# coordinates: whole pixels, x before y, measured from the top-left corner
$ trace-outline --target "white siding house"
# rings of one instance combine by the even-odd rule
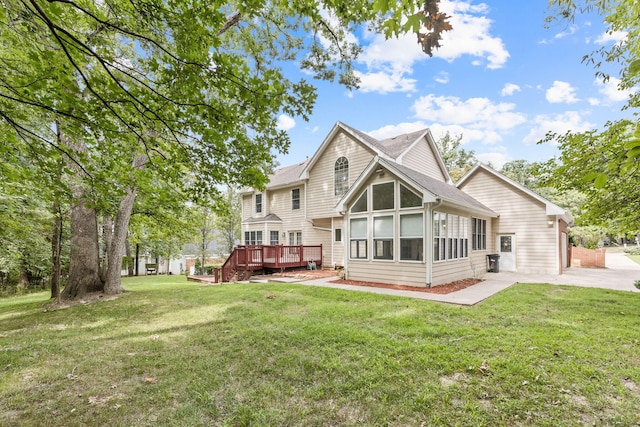
[[[344,267],[347,279],[426,287],[435,286],[462,279],[482,276],[487,269],[487,255],[499,253],[501,268],[527,272],[561,272],[566,260],[563,243],[571,217],[566,211],[487,167],[477,165],[455,186],[451,180],[429,131],[422,130],[379,141],[338,121],[312,157],[299,164],[276,170],[264,191],[248,189],[242,192],[243,244],[323,245],[323,267]]]

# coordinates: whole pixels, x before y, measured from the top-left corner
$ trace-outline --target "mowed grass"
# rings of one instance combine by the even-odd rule
[[[206,286],[188,282],[181,276],[124,279],[127,293],[114,300],[93,302],[62,309],[50,309],[46,293],[0,300],[0,425],[57,426],[94,425],[125,426],[194,426],[198,425],[259,426],[418,426],[422,425],[507,426],[636,425],[640,422],[640,294],[545,285],[516,285],[475,307],[462,307],[412,299],[289,284],[263,284]]]

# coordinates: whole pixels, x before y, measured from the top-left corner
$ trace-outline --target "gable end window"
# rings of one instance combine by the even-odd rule
[[[372,208],[374,211],[394,209],[395,195],[395,182],[389,182],[385,183],[372,185]]]
[[[292,189],[291,194],[292,210],[299,210],[300,208],[300,189]]]
[[[255,197],[255,212],[258,213],[262,213],[262,194],[256,194]]]
[[[400,183],[400,208],[422,207],[422,197],[416,194]]]
[[[340,196],[346,193],[348,189],[349,185],[349,167],[348,160],[344,157],[339,157],[335,163],[334,168],[334,193],[336,196]]]

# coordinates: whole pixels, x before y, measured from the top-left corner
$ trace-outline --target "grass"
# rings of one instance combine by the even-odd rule
[[[639,264],[640,264],[640,255],[627,255],[630,259]]]
[[[605,290],[545,285],[516,285],[475,307],[462,307],[410,299],[287,284],[202,286],[175,275],[124,280],[128,293],[116,299],[54,310],[48,305],[46,293],[0,300],[0,425],[211,426],[441,425],[506,426],[638,425],[640,401],[640,299],[637,294]]]

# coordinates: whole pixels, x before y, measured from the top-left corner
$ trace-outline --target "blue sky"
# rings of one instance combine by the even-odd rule
[[[529,0],[442,1],[440,9],[450,15],[454,30],[445,34],[440,48],[431,59],[420,50],[414,35],[385,41],[382,36],[366,33],[357,35],[365,49],[356,66],[361,78],[360,89],[351,92],[336,83],[317,82],[318,100],[309,122],[281,115],[278,125],[289,132],[292,143],[288,154],[276,156],[281,166],[297,163],[312,155],[336,122],[340,121],[380,139],[428,127],[437,140],[448,130],[454,135],[463,134],[464,149],[474,150],[478,159],[498,167],[511,160],[541,161],[552,157],[558,150],[553,144],[536,145],[546,132],[582,131],[601,127],[607,121],[630,115],[620,110],[630,93],[617,90],[617,68],[603,68],[613,75],[607,85],[597,80],[594,67],[582,63],[583,56],[599,48],[618,42],[625,34],[608,34],[598,15],[581,15],[573,22],[559,22],[546,29],[544,19],[548,12],[546,0]]]

